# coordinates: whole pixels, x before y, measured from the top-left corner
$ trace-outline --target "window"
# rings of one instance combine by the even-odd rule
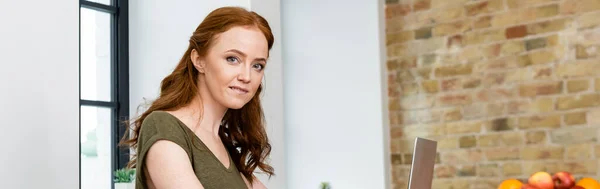
[[[114,188],[113,175],[115,170],[125,167],[129,159],[129,150],[118,147],[119,142],[125,131],[123,121],[129,119],[128,36],[128,0],[80,0],[80,70],[79,76],[80,84],[80,189],[101,189]]]

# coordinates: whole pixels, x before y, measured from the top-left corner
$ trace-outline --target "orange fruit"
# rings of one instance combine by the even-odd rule
[[[504,180],[498,187],[498,189],[520,189],[522,187],[523,183],[521,181],[514,179],[507,179],[509,180]]]
[[[576,184],[577,185],[585,188],[586,189],[600,189],[600,183],[599,183],[595,180],[591,178],[587,178],[587,177],[579,180]]]

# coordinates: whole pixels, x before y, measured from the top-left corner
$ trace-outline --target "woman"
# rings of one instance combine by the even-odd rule
[[[159,189],[184,188],[194,189],[207,188],[233,189],[242,188],[267,188],[252,174],[257,167],[270,176],[274,174],[273,168],[264,161],[272,149],[264,128],[264,119],[260,101],[261,83],[267,61],[274,39],[267,21],[259,15],[241,8],[225,7],[212,11],[197,28],[191,37],[189,46],[173,72],[162,80],[160,95],[140,117],[132,123],[132,138],[124,142],[136,150],[136,157],[130,163],[130,167],[136,167],[136,189],[155,188]]]

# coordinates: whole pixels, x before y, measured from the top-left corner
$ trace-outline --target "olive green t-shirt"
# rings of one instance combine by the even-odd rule
[[[182,122],[177,118],[167,112],[161,111],[154,111],[147,116],[143,122],[138,138],[137,160],[136,173],[136,189],[147,189],[147,179],[145,174],[145,157],[152,144],[159,140],[167,140],[175,143],[185,150],[188,156],[195,174],[205,189],[248,189],[242,178],[240,173],[229,156],[230,168],[225,167],[200,139]]]

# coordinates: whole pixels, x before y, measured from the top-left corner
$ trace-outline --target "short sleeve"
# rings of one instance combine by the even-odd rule
[[[166,112],[151,112],[143,121],[138,138],[137,157],[136,167],[138,173],[136,177],[139,179],[137,184],[146,185],[144,176],[145,162],[145,158],[151,146],[156,142],[160,140],[167,140],[173,142],[183,148],[186,152],[191,162],[191,145],[188,141],[189,136],[187,136],[186,132],[174,117]]]

